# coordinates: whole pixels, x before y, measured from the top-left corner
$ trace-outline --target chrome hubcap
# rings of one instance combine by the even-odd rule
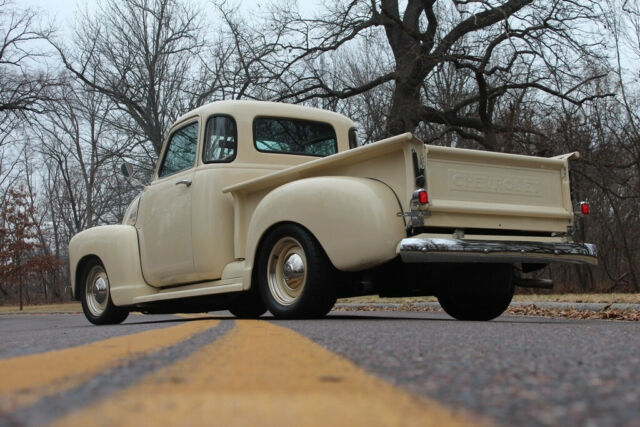
[[[106,298],[107,287],[106,282],[103,277],[99,277],[94,283],[93,288],[94,297],[99,304],[102,304]]]
[[[307,260],[303,249],[298,241],[290,237],[285,237],[278,241],[274,246],[269,256],[268,265],[268,282],[270,293],[277,302],[282,305],[290,305],[296,302],[302,293],[306,282],[306,268]]]
[[[106,273],[101,266],[94,266],[90,271],[87,277],[85,292],[86,303],[89,310],[93,315],[98,316],[102,315],[106,309],[108,300],[109,285]]]

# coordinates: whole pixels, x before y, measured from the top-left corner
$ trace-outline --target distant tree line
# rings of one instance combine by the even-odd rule
[[[118,222],[137,190],[116,173],[123,159],[136,165],[140,179],[149,179],[167,129],[178,116],[204,103],[225,99],[256,99],[298,103],[337,111],[357,120],[362,144],[409,130],[430,144],[545,156],[577,151],[583,156],[572,164],[574,201],[590,200],[593,214],[578,220],[577,238],[598,244],[601,267],[555,267],[544,272],[554,278],[560,291],[640,291],[640,30],[640,6],[637,1],[489,0],[337,0],[310,15],[301,13],[293,1],[272,2],[249,13],[228,2],[211,2],[198,7],[186,0],[101,0],[93,10],[78,13],[72,33],[51,27],[43,14],[7,0],[0,2],[0,303],[57,301],[68,298],[67,245],[73,234],[95,225]],[[16,235],[18,215],[24,227],[23,236]]]

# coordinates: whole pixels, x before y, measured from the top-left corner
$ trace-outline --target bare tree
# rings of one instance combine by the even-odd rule
[[[65,48],[58,43],[54,43],[66,68],[90,88],[107,96],[132,119],[134,125],[129,131],[141,141],[150,141],[156,154],[160,151],[164,132],[180,113],[180,105],[183,93],[203,43],[201,32],[200,12],[177,0],[105,0],[99,4],[97,12],[83,15],[79,20],[72,49]]]
[[[596,102],[579,122],[584,123],[593,123],[591,133],[592,146],[587,149],[581,176],[585,184],[583,191],[603,205],[593,232],[602,250],[602,264],[612,289],[640,291],[640,266],[637,261],[640,253],[640,218],[637,214],[637,207],[640,200],[640,116],[638,112],[640,101],[639,72],[638,61],[640,57],[640,7],[637,2],[612,0],[601,4],[601,18],[611,35],[614,54],[612,60],[615,79],[608,83],[615,87],[618,97],[610,102]]]
[[[28,196],[23,187],[8,190],[0,211],[0,283],[17,286],[20,311],[23,307],[23,301],[30,302],[29,291],[32,280],[35,276],[57,270],[59,262],[49,255],[38,253],[40,246],[36,239],[33,220],[33,208],[29,205]],[[0,288],[0,292],[4,295],[8,295],[7,288]]]
[[[0,0],[0,113],[2,118],[0,126],[0,132],[7,131],[6,121],[8,114],[39,110],[37,104],[46,94],[46,88],[52,84],[52,80],[48,76],[45,71],[38,70],[36,60],[44,56],[44,52],[38,46],[38,42],[42,42],[52,34],[50,29],[42,29],[37,21],[37,12],[28,9],[22,10],[17,8],[14,3],[8,0]]]
[[[88,89],[78,82],[70,81],[65,85],[59,86],[56,95],[57,100],[47,113],[39,117],[39,126],[32,131],[36,134],[32,143],[35,152],[39,153],[44,167],[40,176],[50,207],[51,221],[57,224],[61,224],[66,232],[61,238],[65,243],[73,234],[95,225],[118,221],[110,215],[115,195],[128,192],[118,180],[116,169],[117,162],[124,158],[134,149],[132,140],[112,126],[113,120],[111,114],[115,108],[112,101],[105,95]]]
[[[304,102],[319,98],[345,99],[365,93],[381,85],[393,83],[393,90],[388,108],[386,135],[415,130],[421,124],[436,124],[465,138],[475,140],[486,148],[501,150],[496,136],[516,132],[537,132],[507,120],[510,106],[528,92],[533,91],[578,105],[590,99],[592,95],[581,91],[585,83],[603,76],[602,71],[584,75],[585,67],[575,66],[598,58],[600,43],[587,29],[596,18],[592,2],[509,0],[498,1],[488,0],[461,1],[411,0],[401,4],[395,0],[367,1],[334,1],[326,12],[312,19],[304,18],[288,8],[273,10],[272,24],[286,35],[279,44],[281,86],[272,86],[271,99]],[[318,72],[320,61],[328,52],[345,50],[380,33],[384,34],[390,58],[383,52],[379,57],[380,65],[378,72],[355,84],[338,68],[329,73]],[[453,96],[442,92],[437,82],[453,82],[442,78],[441,73],[458,76],[464,83]]]
[[[45,39],[51,35],[52,30],[41,26],[36,11],[19,7],[10,0],[0,0],[0,192],[14,185],[19,176],[19,160],[22,149],[22,130],[27,123],[31,113],[41,111],[42,101],[48,99],[48,89],[55,85],[55,79],[50,77],[41,61],[46,55],[42,47]]]

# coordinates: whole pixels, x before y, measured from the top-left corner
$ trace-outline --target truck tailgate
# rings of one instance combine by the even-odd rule
[[[532,232],[565,233],[574,219],[570,193],[568,171],[568,155],[557,158],[544,158],[425,145],[427,189],[430,201],[428,209],[431,215],[425,218],[425,227],[476,229],[478,234],[486,234],[479,230],[507,230]]]

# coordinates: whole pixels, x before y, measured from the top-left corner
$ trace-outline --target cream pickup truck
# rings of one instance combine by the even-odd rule
[[[549,263],[597,263],[595,245],[572,241],[575,216],[589,207],[574,205],[570,195],[569,162],[577,153],[551,158],[544,158],[426,145],[408,132],[358,148],[354,123],[340,114],[296,105],[246,101],[222,101],[200,107],[179,118],[169,132],[152,180],[127,208],[122,224],[95,227],[74,235],[69,248],[72,289],[90,323],[98,324],[120,323],[133,310],[148,313],[200,312],[227,309],[239,317],[257,317],[268,310],[277,318],[322,317],[340,297],[374,294],[385,296],[435,295],[448,315],[465,320],[490,320],[502,314],[512,299],[515,286],[550,287],[550,282],[525,276]],[[130,167],[122,167],[126,176],[132,174]]]

